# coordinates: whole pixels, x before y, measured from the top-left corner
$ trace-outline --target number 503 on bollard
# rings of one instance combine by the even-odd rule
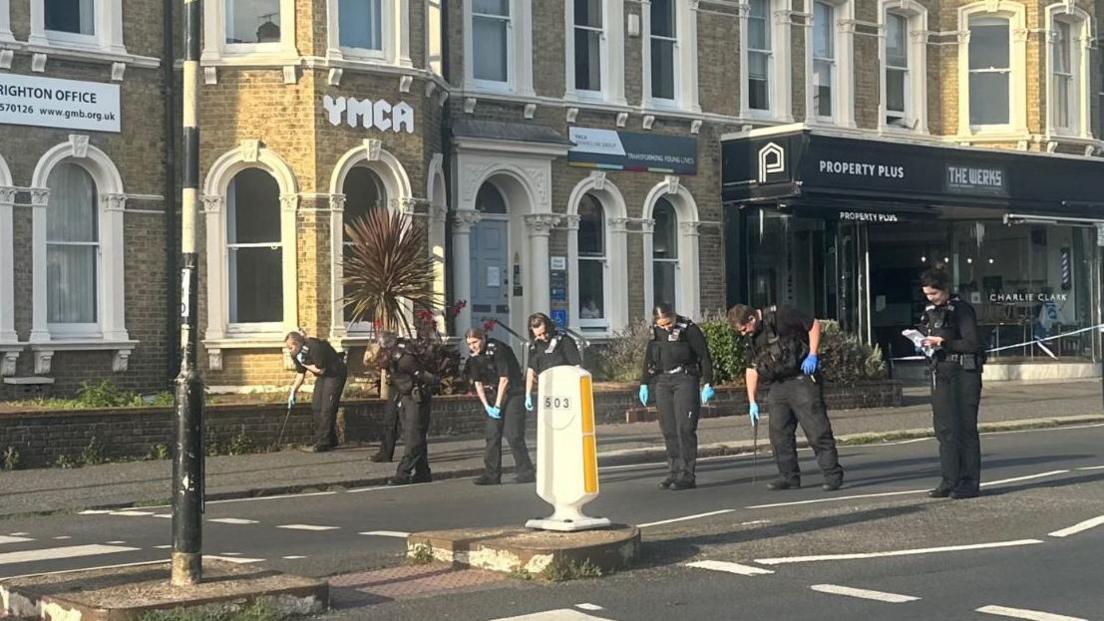
[[[539,377],[538,425],[536,475],[536,492],[542,499],[553,505],[554,512],[549,518],[529,520],[525,526],[529,528],[559,531],[575,531],[608,527],[611,521],[606,518],[591,518],[580,512],[583,506],[598,496],[599,488],[592,380],[590,373],[576,366],[559,366],[543,371]]]

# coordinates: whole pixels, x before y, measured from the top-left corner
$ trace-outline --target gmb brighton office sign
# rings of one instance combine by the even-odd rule
[[[414,132],[414,108],[404,101],[393,105],[384,99],[374,101],[369,99],[359,100],[353,97],[324,95],[322,104],[327,114],[330,124],[336,126],[344,122],[350,127],[396,132],[404,131],[409,134]]]
[[[0,73],[0,124],[48,127],[119,133],[120,129],[120,90],[119,85]]]

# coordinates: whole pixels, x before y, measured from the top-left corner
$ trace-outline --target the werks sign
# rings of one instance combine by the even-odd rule
[[[414,109],[403,100],[394,105],[384,100],[373,101],[368,99],[362,101],[352,97],[340,97],[334,98],[326,94],[323,99],[323,105],[328,115],[329,122],[335,126],[340,124],[344,113],[346,123],[350,127],[376,128],[381,131],[390,130],[397,133],[401,130],[414,133]]]

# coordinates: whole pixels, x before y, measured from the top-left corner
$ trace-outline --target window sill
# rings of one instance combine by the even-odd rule
[[[119,52],[100,47],[85,48],[87,47],[44,41],[31,43],[12,40],[7,40],[0,38],[0,49],[6,49],[25,54],[42,54],[72,61],[94,64],[104,64],[123,63],[140,68],[159,68],[161,63],[160,58],[134,55],[123,51]]]
[[[74,352],[81,351],[110,351],[114,352],[112,367],[113,372],[121,373],[127,371],[129,356],[140,341],[133,340],[109,340],[100,338],[82,337],[52,337],[50,341],[34,342],[30,343],[30,348],[34,355],[34,366],[36,375],[50,375],[52,358],[55,352],[62,351]]]
[[[223,358],[222,353],[223,349],[238,350],[250,349],[267,350],[278,350],[284,358],[284,368],[289,369],[293,368],[290,357],[285,348],[284,337],[286,333],[259,333],[246,336],[202,340],[202,344],[208,356],[208,368],[213,371],[223,371]]]
[[[27,343],[13,342],[6,342],[0,341],[0,376],[14,376],[16,371],[16,365],[20,354],[25,347]]]

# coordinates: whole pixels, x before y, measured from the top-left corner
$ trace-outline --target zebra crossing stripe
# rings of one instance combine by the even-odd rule
[[[0,535],[0,545],[7,544],[16,543],[20,543],[32,541],[35,539],[18,536],[8,536]]]
[[[63,559],[137,551],[141,549],[133,547],[92,544],[86,545],[68,546],[16,552],[0,553],[0,565],[23,563],[39,561]]]

